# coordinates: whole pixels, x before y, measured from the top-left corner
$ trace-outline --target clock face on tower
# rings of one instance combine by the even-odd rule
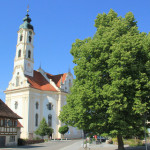
[[[31,73],[32,71],[32,67],[30,63],[28,63],[30,62],[26,63],[25,68],[26,71]]]

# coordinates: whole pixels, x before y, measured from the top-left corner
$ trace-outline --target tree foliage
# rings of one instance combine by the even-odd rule
[[[52,132],[53,134],[53,129],[50,127],[48,127],[47,130],[47,135],[50,136],[51,136]]]
[[[67,125],[63,125],[65,126],[61,126],[59,129],[59,133],[64,135],[64,134],[68,132],[69,128]]]
[[[51,127],[50,128],[46,122],[45,118],[43,118],[39,125],[39,126],[35,132],[36,136],[37,135],[43,136],[42,137],[47,135],[49,136],[51,136],[49,135],[53,133],[53,129]]]
[[[125,136],[133,135],[137,136],[139,132],[143,131],[143,125],[145,117],[145,114],[149,112],[150,106],[149,96],[150,90],[150,35],[139,31],[134,16],[131,12],[127,13],[124,18],[118,17],[117,13],[112,10],[107,14],[98,14],[97,18],[95,21],[95,26],[97,30],[93,38],[87,38],[83,40],[77,39],[75,43],[72,46],[71,53],[74,58],[73,62],[75,63],[74,72],[76,78],[70,93],[67,98],[67,103],[60,114],[60,120],[65,123],[79,128],[89,132],[107,133],[111,135],[120,137]]]

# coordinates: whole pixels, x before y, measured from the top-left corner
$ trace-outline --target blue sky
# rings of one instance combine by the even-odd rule
[[[27,6],[29,3],[30,10],[29,14],[32,20],[31,24],[34,26],[35,35],[34,46],[34,69],[37,70],[41,64],[42,68],[47,72],[54,74],[58,74],[68,72],[70,66],[72,74],[74,65],[72,62],[73,58],[70,53],[71,46],[75,39],[83,39],[88,37],[92,37],[96,31],[96,29],[94,26],[94,21],[98,13],[108,13],[111,8],[118,13],[118,16],[124,17],[127,12],[131,11],[135,17],[138,22],[139,31],[148,33],[150,30],[150,0],[85,0],[24,0],[0,0],[0,15],[1,13],[0,22],[0,53],[1,51],[0,60],[0,99],[5,100],[5,96],[3,92],[7,88],[8,84],[12,77],[14,61],[15,54],[16,50],[17,36],[17,32],[22,21],[26,14]]]

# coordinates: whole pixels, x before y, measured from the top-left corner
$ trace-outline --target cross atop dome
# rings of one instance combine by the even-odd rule
[[[29,4],[27,7],[27,15],[29,11]]]

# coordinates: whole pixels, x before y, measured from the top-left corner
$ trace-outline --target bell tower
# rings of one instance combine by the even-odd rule
[[[18,33],[18,36],[16,48],[16,53],[14,63],[14,72],[19,71],[20,69],[22,70],[24,75],[27,75],[33,77],[34,60],[33,56],[33,52],[34,46],[33,47],[34,35],[35,35],[33,26],[30,24],[31,20],[31,19],[28,14],[29,10],[27,10],[27,14],[23,20],[24,21],[23,24],[20,25]]]

